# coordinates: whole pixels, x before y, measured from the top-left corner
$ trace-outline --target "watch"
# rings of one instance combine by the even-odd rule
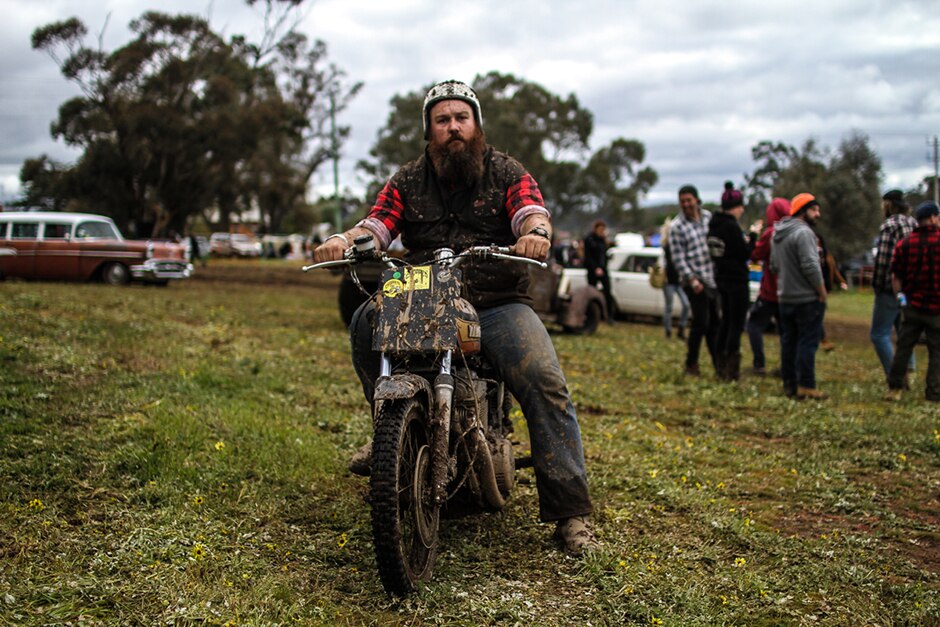
[[[527,234],[532,235],[536,235],[544,238],[550,241],[551,238],[547,230],[541,226],[537,226],[530,230]]]

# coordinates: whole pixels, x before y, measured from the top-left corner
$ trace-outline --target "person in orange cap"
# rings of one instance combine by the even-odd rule
[[[811,227],[816,224],[821,214],[820,205],[812,194],[800,193],[791,200],[791,215],[776,224],[772,240],[770,266],[778,278],[778,299],[780,307],[781,345],[781,372],[785,394],[796,398],[824,399],[825,395],[816,388],[815,357],[821,339],[827,296],[819,258],[816,234]]]

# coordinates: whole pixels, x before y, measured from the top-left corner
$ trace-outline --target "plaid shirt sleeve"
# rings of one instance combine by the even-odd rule
[[[370,230],[379,238],[382,248],[385,249],[400,234],[403,218],[404,206],[400,192],[395,184],[394,178],[389,180],[377,196],[377,200],[367,217],[359,222],[356,226]]]
[[[525,171],[518,179],[507,188],[505,208],[509,217],[514,236],[519,237],[522,223],[530,216],[536,214],[544,215],[550,221],[550,213],[544,206],[544,202],[536,180]]]
[[[891,282],[892,260],[896,245],[910,233],[916,225],[912,218],[896,214],[885,221],[879,232],[877,249],[875,259],[872,286],[876,291],[887,292],[891,291]]]

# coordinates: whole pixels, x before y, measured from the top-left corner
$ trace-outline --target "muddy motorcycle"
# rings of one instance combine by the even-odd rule
[[[479,317],[471,304],[461,297],[462,265],[471,260],[498,260],[544,266],[541,262],[512,255],[508,247],[476,246],[456,254],[448,248],[436,250],[433,263],[410,265],[375,251],[370,235],[358,239],[341,260],[312,264],[303,270],[347,265],[354,278],[357,263],[379,260],[385,267],[375,296],[376,310],[373,326],[373,349],[381,354],[380,373],[375,386],[373,409],[374,432],[369,496],[375,554],[380,578],[387,593],[403,596],[413,591],[417,582],[430,579],[437,554],[440,517],[476,511],[499,511],[504,507],[515,480],[516,462],[511,444],[510,395],[482,353]]]

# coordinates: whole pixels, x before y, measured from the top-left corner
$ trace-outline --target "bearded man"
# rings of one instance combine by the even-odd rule
[[[417,264],[431,260],[434,250],[445,246],[458,252],[474,245],[512,246],[516,255],[538,260],[547,259],[551,242],[551,219],[535,180],[518,161],[486,145],[479,99],[469,86],[458,81],[444,81],[429,89],[423,104],[423,121],[427,146],[424,155],[400,168],[384,186],[368,216],[347,232],[330,236],[314,253],[314,262],[340,259],[356,237],[371,234],[378,249],[385,249],[398,235],[407,251],[406,261]],[[592,513],[579,426],[563,372],[546,329],[532,309],[527,292],[528,274],[522,265],[490,261],[474,261],[464,265],[466,297],[476,308],[480,317],[483,351],[520,405],[528,424],[542,521],[556,521],[555,538],[568,554],[579,555],[598,546],[587,517]],[[375,304],[368,300],[355,314],[350,325],[353,364],[370,404],[379,370],[379,355],[371,349]],[[349,469],[358,474],[369,474],[371,443],[355,454]]]
[[[770,268],[778,277],[778,299],[780,306],[781,373],[785,395],[801,399],[823,400],[827,396],[816,388],[815,356],[822,337],[824,315],[826,310],[827,294],[821,268],[818,239],[813,229],[821,215],[820,204],[812,194],[800,193],[791,200],[791,215],[777,222],[772,237]]]

